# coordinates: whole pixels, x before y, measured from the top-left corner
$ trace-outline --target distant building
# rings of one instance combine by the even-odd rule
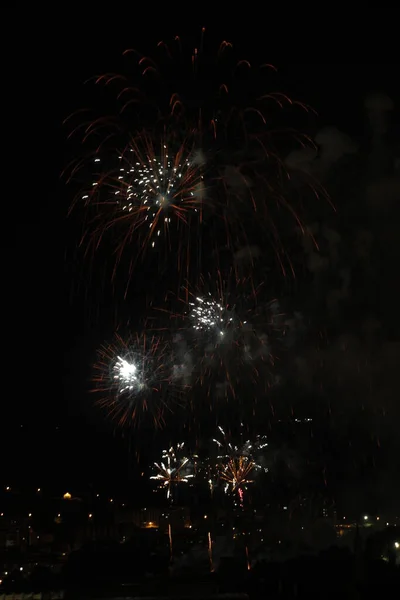
[[[192,524],[190,517],[190,510],[186,507],[179,507],[172,509],[146,507],[138,510],[130,509],[119,509],[115,515],[115,523],[120,526],[133,524],[136,528],[159,529],[163,531],[167,531],[170,524],[176,530],[181,529],[190,528]]]

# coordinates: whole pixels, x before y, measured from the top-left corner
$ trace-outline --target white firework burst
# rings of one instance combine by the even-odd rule
[[[154,465],[157,470],[157,474],[149,478],[160,482],[160,486],[166,489],[168,499],[172,498],[172,490],[173,486],[182,483],[188,483],[190,479],[194,476],[191,472],[189,458],[184,455],[184,443],[180,443],[176,447],[172,447],[168,450],[163,450],[161,460],[159,463],[154,463]]]
[[[147,384],[144,375],[143,369],[139,369],[138,365],[131,359],[118,356],[115,364],[113,367],[113,378],[118,386],[118,392],[121,394],[128,392],[143,391]]]
[[[204,297],[198,296],[190,303],[191,308],[189,312],[189,317],[191,320],[193,328],[197,331],[215,333],[220,340],[225,336],[230,327],[234,327],[235,323],[234,313],[225,307],[221,302],[214,300],[210,294]]]

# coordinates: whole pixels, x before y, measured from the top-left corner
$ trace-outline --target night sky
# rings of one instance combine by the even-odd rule
[[[5,327],[13,330],[10,346],[3,349],[4,388],[1,409],[1,435],[4,479],[38,485],[61,483],[78,487],[92,480],[115,486],[122,476],[132,478],[134,460],[129,457],[128,443],[105,422],[87,391],[96,347],[111,336],[116,322],[141,305],[132,298],[128,310],[121,300],[114,302],[110,288],[103,292],[98,285],[101,267],[94,261],[95,281],[87,284],[79,253],[73,259],[71,250],[79,237],[79,213],[66,217],[71,195],[60,175],[71,154],[61,122],[74,110],[95,98],[82,83],[95,74],[119,69],[121,52],[131,45],[148,52],[160,38],[169,39],[169,30],[144,35],[136,24],[126,36],[92,31],[83,36],[52,38],[51,62],[47,51],[34,58],[42,67],[29,77],[29,111],[24,111],[20,137],[16,143],[19,156],[15,173],[18,201],[12,223],[5,224],[16,232],[12,249],[13,264],[6,265],[8,284],[3,293],[6,298]],[[329,467],[349,460],[347,450],[350,437],[355,448],[352,459],[361,465],[364,443],[368,446],[368,468],[363,465],[363,491],[371,477],[382,492],[380,498],[389,493],[398,453],[397,434],[400,423],[398,375],[400,364],[400,288],[397,268],[400,257],[398,203],[384,199],[396,193],[393,174],[385,172],[380,201],[366,206],[362,199],[357,207],[357,185],[370,188],[365,179],[369,134],[363,104],[365,94],[376,90],[385,92],[398,104],[399,98],[395,75],[398,64],[293,64],[276,51],[271,54],[262,39],[212,30],[210,40],[231,39],[252,62],[272,62],[278,69],[271,86],[314,107],[319,118],[306,118],[302,124],[311,136],[325,126],[335,127],[352,137],[360,148],[351,170],[332,182],[339,214],[336,222],[330,218],[346,247],[341,255],[351,271],[351,282],[347,285],[344,310],[333,316],[313,309],[311,298],[315,273],[310,272],[299,285],[283,285],[288,306],[302,313],[306,332],[282,375],[293,374],[282,393],[274,391],[274,403],[295,408],[296,414],[313,412],[314,422],[320,418],[323,432],[329,423],[334,433]],[[367,251],[371,272],[366,275],[353,261],[358,230],[371,230],[374,241]],[[400,115],[393,110],[390,136],[399,153]],[[325,332],[324,367],[314,376],[321,355],[317,351],[319,331]],[[318,293],[327,297],[336,284],[330,276],[322,279]],[[179,34],[194,45],[196,38],[182,28]],[[349,484],[340,491],[343,496],[355,492]],[[353,375],[361,362],[363,374]],[[318,397],[320,388],[332,390]],[[367,385],[364,374],[373,372]],[[379,450],[369,451],[369,442]],[[147,274],[139,285],[146,285]],[[12,377],[7,374],[11,363]]]

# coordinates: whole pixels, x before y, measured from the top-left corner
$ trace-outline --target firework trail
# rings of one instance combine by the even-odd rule
[[[214,572],[213,559],[213,544],[212,540],[211,533],[209,530],[207,535],[208,541],[208,551],[210,567],[210,572]]]

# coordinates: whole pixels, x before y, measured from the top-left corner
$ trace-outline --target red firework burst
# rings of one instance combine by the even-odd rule
[[[131,49],[124,52],[131,65],[128,75],[108,73],[95,78],[95,83],[106,88],[115,100],[115,115],[86,117],[86,112],[78,112],[78,125],[72,125],[72,134],[79,133],[85,148],[89,147],[89,164],[106,165],[94,178],[90,167],[89,184],[79,196],[86,207],[95,209],[95,215],[90,212],[84,241],[90,240],[96,248],[110,230],[114,233],[109,239],[118,264],[124,252],[129,256],[129,277],[136,262],[148,249],[160,247],[160,255],[174,253],[173,268],[187,277],[195,253],[197,270],[206,260],[215,262],[220,247],[226,247],[231,254],[249,245],[248,229],[257,225],[259,232],[255,245],[272,247],[283,272],[292,267],[282,236],[282,229],[306,231],[303,221],[301,204],[292,201],[288,174],[281,157],[279,138],[285,130],[302,145],[309,143],[308,139],[287,127],[271,126],[275,121],[275,108],[299,106],[308,112],[309,107],[294,101],[284,94],[265,91],[271,82],[262,75],[270,75],[274,68],[268,64],[255,67],[238,56],[233,45],[224,40],[213,53],[206,49],[203,29],[198,47],[187,52],[177,36],[170,45],[159,41],[155,57],[145,56]],[[69,179],[77,179],[87,166],[87,158],[73,163],[69,170]],[[210,227],[200,229],[197,225],[204,220]],[[147,173],[149,181],[144,183],[140,176]],[[282,213],[289,217],[289,222],[282,223]],[[207,211],[203,202],[207,197]]]

